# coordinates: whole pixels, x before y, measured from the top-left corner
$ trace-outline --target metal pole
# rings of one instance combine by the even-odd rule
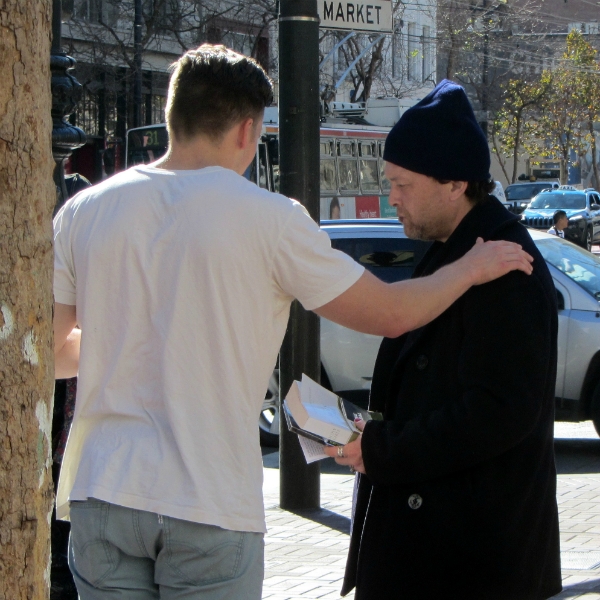
[[[135,0],[134,7],[134,64],[133,101],[133,116],[134,126],[138,127],[142,126],[142,31],[143,25],[142,0]]]
[[[281,0],[279,27],[279,108],[280,130],[280,188],[282,193],[302,202],[314,219],[318,222],[320,209],[319,172],[319,129],[320,118],[318,52],[319,21],[316,0]],[[296,301],[292,306],[288,328],[280,356],[280,383],[281,399],[285,396],[294,379],[300,379],[303,372],[318,381],[320,377],[319,332],[319,319],[314,313],[305,311]],[[307,466],[295,435],[289,433],[283,419],[280,428],[280,506],[289,510],[316,509],[320,508],[320,487],[318,462]]]

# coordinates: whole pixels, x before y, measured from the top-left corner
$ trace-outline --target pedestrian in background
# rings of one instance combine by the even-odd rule
[[[565,237],[564,230],[569,226],[569,221],[566,212],[563,210],[557,210],[553,216],[553,226],[549,229],[547,233],[563,238]]]
[[[390,201],[410,238],[434,241],[413,275],[417,278],[430,275],[459,258],[479,238],[518,242],[534,259],[532,277],[515,271],[487,284],[474,287],[428,325],[395,339],[383,339],[375,366],[369,408],[384,413],[384,420],[366,422],[361,439],[327,453],[360,472],[354,509],[350,547],[342,595],[356,587],[356,600],[393,599],[546,600],[561,590],[560,551],[553,440],[557,347],[556,291],[545,262],[524,227],[492,195],[489,147],[462,87],[444,80],[424,99],[405,113],[385,141],[386,176],[391,182]]]
[[[55,219],[55,332],[57,376],[67,377],[79,372],[75,412],[62,466],[57,499],[58,517],[71,519],[70,564],[81,599],[260,599],[262,586],[265,521],[262,499],[262,465],[257,422],[294,298],[323,317],[366,332],[393,337],[430,321],[469,288],[516,268],[531,273],[530,258],[514,243],[477,244],[465,257],[427,279],[386,285],[344,254],[332,249],[328,237],[297,202],[262,189],[242,177],[256,153],[264,109],[272,100],[272,83],[257,62],[220,46],[205,45],[184,55],[175,65],[170,82],[166,113],[170,141],[167,155],[151,165],[138,165],[69,200]]]

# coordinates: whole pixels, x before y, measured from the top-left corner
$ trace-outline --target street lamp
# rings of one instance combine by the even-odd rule
[[[51,66],[52,116],[53,123],[52,140],[52,150],[55,166],[53,177],[57,192],[56,212],[67,199],[67,193],[64,174],[64,164],[67,158],[71,155],[73,150],[85,144],[86,136],[83,130],[69,123],[68,118],[73,112],[81,97],[82,91],[82,86],[70,72],[77,62],[62,50],[61,27],[63,15],[61,0],[53,0],[52,25],[52,41],[50,61]]]

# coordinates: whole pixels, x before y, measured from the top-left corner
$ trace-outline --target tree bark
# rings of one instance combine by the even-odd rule
[[[52,498],[50,444],[53,384],[52,319],[52,239],[51,216],[56,193],[52,180],[51,132],[50,51],[51,3],[44,0],[0,0],[0,186],[0,548],[0,600],[36,600],[49,597],[49,528]]]

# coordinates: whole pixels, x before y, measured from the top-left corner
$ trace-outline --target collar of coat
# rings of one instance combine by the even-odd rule
[[[450,263],[460,258],[469,251],[476,242],[477,238],[481,237],[486,241],[493,239],[498,239],[505,228],[520,220],[518,216],[508,212],[502,204],[493,196],[489,196],[486,200],[478,203],[469,211],[450,236],[446,242],[434,242],[414,271],[413,277],[418,277],[428,275],[434,272],[442,266]]]
[[[412,277],[425,276],[460,258],[472,248],[479,236],[485,241],[502,238],[502,232],[520,220],[518,216],[509,213],[495,197],[489,196],[487,200],[476,204],[460,223],[445,243],[434,242],[416,268]],[[431,324],[420,328],[394,339],[384,338],[378,356],[374,372],[370,406],[371,410],[385,411],[384,399],[395,389],[395,382],[400,373],[399,368]],[[379,393],[385,389],[387,393]]]

